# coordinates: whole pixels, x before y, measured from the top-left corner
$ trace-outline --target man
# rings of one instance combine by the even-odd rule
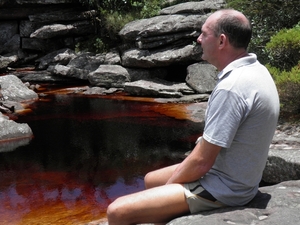
[[[273,137],[277,123],[279,111],[279,103],[278,94],[274,83],[267,69],[258,62],[255,54],[248,54],[247,49],[252,33],[251,26],[247,18],[240,12],[228,9],[215,12],[205,22],[202,27],[202,33],[196,41],[202,45],[203,53],[202,58],[217,67],[219,71],[217,84],[210,97],[207,107],[203,137],[199,138],[195,147],[191,153],[182,163],[148,173],[145,177],[146,190],[119,198],[108,207],[107,213],[109,225],[115,225],[145,223],[165,223],[176,217],[190,213],[197,213],[204,210],[210,210],[226,206],[239,206],[249,203],[257,193],[258,187],[267,158],[270,143]]]

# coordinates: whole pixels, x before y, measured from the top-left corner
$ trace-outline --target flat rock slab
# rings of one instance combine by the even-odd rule
[[[212,225],[224,225],[228,224],[245,225],[268,225],[299,224],[300,218],[299,210],[300,208],[300,180],[292,181],[283,182],[279,184],[271,186],[261,187],[256,197],[248,204],[244,207],[229,207],[221,209],[204,212],[198,214],[180,217],[171,221],[166,225],[197,225],[201,224]],[[104,217],[103,219],[86,224],[88,225],[109,225]]]
[[[245,207],[230,207],[222,209],[205,212],[200,214],[187,216],[175,219],[167,224],[169,225],[188,225],[209,224],[213,225],[236,224],[240,225],[245,224],[273,225],[280,224],[299,224],[300,218],[299,210],[300,208],[300,180],[296,181],[291,181],[283,182],[277,185],[265,187],[261,187],[257,196]]]

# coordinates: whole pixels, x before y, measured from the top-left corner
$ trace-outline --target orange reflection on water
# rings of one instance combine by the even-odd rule
[[[21,171],[19,175],[8,172],[0,174],[1,182],[0,188],[1,192],[0,197],[0,224],[22,225],[27,224],[45,224],[45,220],[49,224],[79,224],[98,219],[105,216],[105,212],[108,199],[104,199],[107,197],[101,188],[94,188],[85,184],[80,185],[77,181],[64,172],[43,172],[31,173],[30,170],[25,173]]]

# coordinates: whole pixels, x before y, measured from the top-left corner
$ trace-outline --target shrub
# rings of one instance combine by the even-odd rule
[[[267,53],[265,50],[266,43],[269,43],[270,37],[280,30],[286,28],[288,29],[291,28],[300,21],[300,7],[299,0],[233,0],[227,0],[227,6],[241,11],[250,19],[253,27],[253,37],[251,42],[249,46],[249,50],[255,52],[258,56],[259,60],[264,64],[268,63],[269,58]]]
[[[278,91],[280,99],[281,107],[281,117],[287,119],[295,118],[299,119],[300,113],[300,61],[299,61],[297,66],[293,67],[290,71],[282,71],[278,68],[272,67],[269,65],[267,66],[275,81]]]
[[[284,29],[278,32],[276,35],[272,36],[270,42],[267,43],[266,48],[267,52],[269,55],[269,61],[272,67],[273,66],[277,66],[279,69],[284,70],[289,70],[297,64],[300,59],[300,27],[296,26],[295,28],[291,29]]]

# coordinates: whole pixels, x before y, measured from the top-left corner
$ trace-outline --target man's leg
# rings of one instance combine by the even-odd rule
[[[176,217],[184,215],[189,213],[189,207],[186,201],[184,190],[183,186],[179,184],[169,184],[145,190],[140,192],[125,196],[121,197],[116,200],[108,207],[107,214],[109,225],[126,225],[142,223],[160,223],[167,222]]]
[[[175,170],[179,164],[175,164],[175,165],[170,166],[160,169],[147,173],[144,179],[144,181],[146,189],[147,189],[159,186],[165,185]]]

